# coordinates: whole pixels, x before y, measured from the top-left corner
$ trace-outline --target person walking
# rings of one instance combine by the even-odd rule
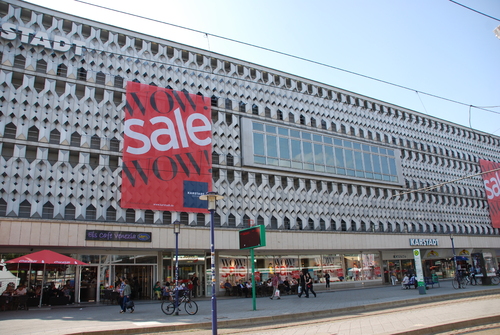
[[[314,294],[314,295],[316,298],[316,294],[313,289],[313,280],[310,274],[306,271],[305,275],[306,285],[306,292],[308,295],[308,291],[309,291]]]
[[[280,299],[279,288],[278,290],[279,282],[279,278],[277,274],[274,274],[272,278],[272,283],[273,291],[271,297],[270,296],[271,301],[276,295],[277,299]]]
[[[307,273],[307,269],[303,269],[299,279],[299,292],[298,297],[300,298],[304,293],[306,298],[309,298],[309,293],[307,289],[306,291],[306,281],[305,274]]]
[[[330,288],[330,276],[328,272],[326,272],[324,277],[325,279],[326,286],[326,290],[329,290]]]
[[[130,296],[132,292],[128,279],[125,279],[124,282],[125,285],[123,289],[122,294],[123,299],[122,302],[121,309],[120,313],[125,313],[127,308],[127,303],[130,299]],[[131,313],[135,310],[133,309],[132,308]]]
[[[196,275],[196,273],[193,273],[193,275],[191,279],[192,285],[192,294],[193,298],[196,298],[197,296],[197,292],[199,285],[199,279]]]

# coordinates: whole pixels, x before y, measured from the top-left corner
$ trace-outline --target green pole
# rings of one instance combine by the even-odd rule
[[[256,294],[255,275],[255,271],[254,252],[254,248],[250,248],[251,254],[252,273],[252,294],[253,310],[256,311]]]

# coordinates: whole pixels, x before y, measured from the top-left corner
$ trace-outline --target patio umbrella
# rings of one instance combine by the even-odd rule
[[[45,276],[45,273],[47,264],[58,265],[89,265],[85,263],[78,260],[55,252],[48,250],[42,250],[7,261],[4,263],[11,264],[43,264],[43,272]],[[43,290],[43,284],[44,276],[42,276],[42,291],[40,297],[39,307],[41,307],[42,302]]]

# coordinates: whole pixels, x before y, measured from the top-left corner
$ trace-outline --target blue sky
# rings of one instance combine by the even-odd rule
[[[33,3],[61,11],[201,48],[318,81],[486,132],[500,135],[500,41],[493,32],[500,22],[462,7],[448,0],[420,0],[416,1],[394,0],[333,0],[329,1],[269,0],[153,0],[130,1],[126,0],[85,1],[146,17],[205,32],[209,35],[192,32],[143,19],[139,19],[71,0],[28,0]],[[500,20],[500,0],[456,0],[462,4]],[[220,36],[322,63],[332,66],[327,67],[218,38],[211,35]],[[339,68],[410,88],[406,90],[334,69]],[[453,103],[423,94],[417,94],[415,90],[461,102],[466,105]],[[498,106],[486,108],[497,113],[472,108],[469,118],[469,106]]]

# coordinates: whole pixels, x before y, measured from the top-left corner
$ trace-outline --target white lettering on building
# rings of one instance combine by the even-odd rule
[[[72,46],[74,46],[75,55],[82,55],[85,44],[81,41],[71,41],[67,38],[59,35],[54,35],[51,40],[47,33],[39,31],[37,32],[30,28],[19,26],[9,22],[5,22],[1,24],[0,37],[9,40],[14,40],[18,37],[22,43],[29,44],[35,46],[43,46],[44,48],[51,49],[56,51],[65,52],[69,51]]]
[[[438,246],[438,239],[421,239],[411,238],[410,241],[410,246]]]

